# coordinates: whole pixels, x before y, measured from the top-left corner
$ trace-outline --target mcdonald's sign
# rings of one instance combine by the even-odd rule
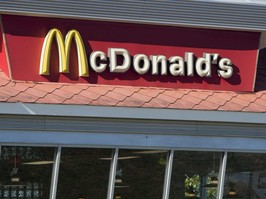
[[[167,70],[169,67],[169,74],[176,76],[194,76],[196,74],[201,77],[211,77],[212,71],[212,63],[216,62],[218,70],[217,72],[221,78],[229,79],[233,74],[232,60],[226,58],[222,58],[218,60],[219,54],[215,53],[204,53],[203,57],[199,57],[194,62],[194,54],[188,51],[185,55],[186,59],[179,56],[171,56],[167,61],[167,57],[163,55],[150,55],[150,60],[146,54],[137,54],[133,56],[132,64],[134,71],[140,75],[146,74],[150,70],[152,75],[167,75]],[[64,42],[62,34],[59,29],[52,29],[47,34],[44,41],[41,54],[40,67],[40,75],[49,75],[49,67],[51,47],[54,39],[56,40],[59,56],[59,73],[69,73],[69,59],[71,43],[74,40],[76,44],[78,60],[79,76],[88,77],[89,71],[86,51],[80,33],[76,30],[71,30],[68,32]],[[130,53],[126,49],[120,48],[108,48],[108,57],[103,51],[97,51],[91,52],[90,59],[90,64],[94,72],[100,73],[107,69],[107,64],[96,65],[96,59],[103,60],[109,60],[110,73],[123,73],[128,71],[131,65]],[[119,65],[117,60],[118,56],[123,57],[123,64]]]
[[[7,46],[6,50],[0,51],[0,68],[8,74],[15,80],[42,82],[50,82],[119,85],[191,89],[249,91],[253,91],[255,80],[260,34],[255,32],[225,31],[205,29],[196,29],[184,27],[173,27],[153,25],[117,23],[100,21],[60,19],[36,17],[2,15],[2,29],[5,41],[1,43]],[[18,28],[14,25],[19,24],[24,28]]]

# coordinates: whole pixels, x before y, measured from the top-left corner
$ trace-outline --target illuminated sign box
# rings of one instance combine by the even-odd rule
[[[260,34],[253,32],[247,32],[212,30],[138,24],[132,24],[108,22],[45,18],[14,16],[3,15],[2,22],[4,36],[2,40],[6,40],[6,50],[9,60],[9,68],[3,64],[3,70],[8,72],[14,80],[20,80],[42,82],[57,82],[74,83],[120,85],[193,89],[253,91],[256,71],[257,58]],[[0,61],[4,62],[4,50],[2,46]]]

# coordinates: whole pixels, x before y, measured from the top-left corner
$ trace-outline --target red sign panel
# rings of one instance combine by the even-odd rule
[[[3,15],[2,20],[3,30],[8,52],[10,73],[13,79],[20,80],[43,82],[56,82],[138,86],[218,90],[253,91],[256,71],[257,58],[260,35],[259,33],[234,31],[199,29],[176,27],[94,21],[27,17]],[[1,67],[3,63],[3,50],[0,55]],[[3,49],[3,36],[0,43]]]

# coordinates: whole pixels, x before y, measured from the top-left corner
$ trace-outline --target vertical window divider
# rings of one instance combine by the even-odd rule
[[[54,162],[53,167],[51,183],[50,192],[50,197],[48,198],[52,199],[56,199],[57,186],[58,182],[59,169],[61,156],[61,146],[59,146],[55,152]]]
[[[217,199],[221,199],[223,198],[224,184],[225,180],[225,176],[227,161],[227,156],[228,152],[226,151],[223,156],[220,164],[219,179],[218,190]]]
[[[168,199],[169,197],[170,187],[171,181],[172,169],[174,153],[174,152],[173,148],[172,150],[168,151],[167,158],[167,164],[165,170],[165,176],[164,183],[163,194],[162,199]]]
[[[112,158],[111,163],[109,178],[108,187],[107,199],[113,199],[114,193],[115,184],[116,170],[118,158],[118,154],[119,150],[116,146],[115,150],[113,150]]]

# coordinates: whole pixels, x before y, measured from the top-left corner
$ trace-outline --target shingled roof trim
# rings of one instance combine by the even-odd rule
[[[190,110],[208,110],[248,112],[266,112],[266,90],[264,90],[252,93],[240,93],[228,91],[212,91],[206,90],[184,89],[153,88],[124,86],[102,85],[71,84],[63,83],[41,83],[10,80],[1,70],[0,73],[0,102],[7,102],[14,103],[18,102],[27,103],[58,104],[69,104],[107,106],[140,107],[177,109]]]

